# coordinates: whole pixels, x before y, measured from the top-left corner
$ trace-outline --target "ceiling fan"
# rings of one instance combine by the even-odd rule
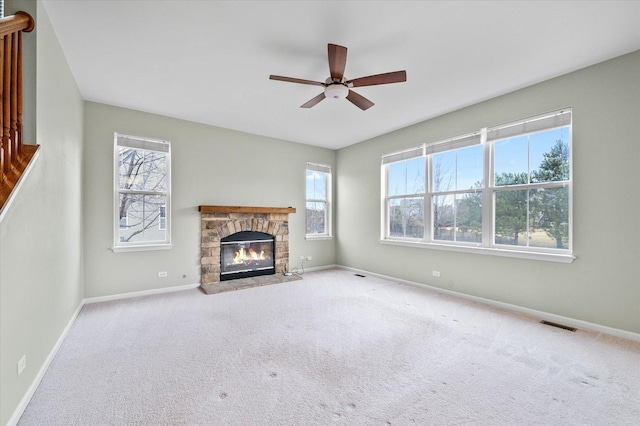
[[[345,47],[333,44],[328,44],[328,59],[330,72],[330,76],[324,83],[308,80],[274,75],[270,75],[270,80],[275,80],[303,84],[320,86],[324,87],[324,92],[313,98],[301,106],[301,108],[311,108],[326,98],[338,99],[345,98],[362,110],[366,110],[375,104],[352,90],[350,88],[402,82],[406,81],[406,70],[373,75],[350,80],[346,80],[344,76],[347,56],[347,48]]]

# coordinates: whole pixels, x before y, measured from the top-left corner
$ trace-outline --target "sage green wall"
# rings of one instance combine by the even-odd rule
[[[24,89],[36,95],[27,97],[28,108],[37,112],[38,121],[28,123],[36,138],[24,139],[41,145],[39,157],[0,225],[0,424],[6,424],[12,415],[83,299],[81,186],[82,170],[82,146],[83,102],[45,11],[39,1],[6,2],[8,15],[20,10],[28,11],[36,20],[36,31],[25,35],[25,56],[34,55],[27,60],[38,68],[24,66]],[[21,376],[17,377],[17,361],[26,354],[26,368]]]
[[[337,154],[338,182],[337,260],[339,264],[385,275],[633,332],[640,333],[640,197],[637,190],[640,174],[640,52],[636,52],[475,105],[339,150]],[[484,127],[539,114],[567,106],[573,107],[574,214],[574,251],[577,258],[572,264],[566,264],[384,245],[380,245],[380,174],[381,154],[466,133]],[[432,270],[441,271],[441,278],[432,278]]]
[[[305,167],[307,161],[328,164],[335,168],[335,151],[244,133],[102,104],[85,102],[85,172],[84,176],[85,248],[85,297],[93,297],[198,283],[200,278],[200,222],[199,205],[231,205],[295,207],[298,213],[290,215],[290,258],[294,267],[301,255],[312,256],[313,260],[306,265],[310,267],[335,264],[335,241],[308,241],[304,240],[305,226]],[[115,253],[110,250],[113,243],[113,154],[114,132],[168,140],[172,142],[172,250]],[[168,278],[157,278],[158,271],[168,271]]]

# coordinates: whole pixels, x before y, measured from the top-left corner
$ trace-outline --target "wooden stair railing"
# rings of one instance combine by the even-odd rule
[[[35,25],[34,19],[27,12],[15,12],[17,14],[0,19],[0,127],[1,131],[0,148],[0,210],[3,208],[11,193],[37,151],[39,146],[23,144],[22,137],[23,113],[22,68],[22,32],[29,32],[33,30]]]

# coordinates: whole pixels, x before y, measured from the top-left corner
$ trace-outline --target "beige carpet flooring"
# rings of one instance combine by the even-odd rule
[[[304,274],[304,280],[209,295],[198,289],[88,305],[84,307],[22,417],[20,425],[498,425],[637,425],[640,418],[640,343],[582,330],[575,333],[540,324],[540,320],[373,277],[358,277],[346,270],[328,270]]]

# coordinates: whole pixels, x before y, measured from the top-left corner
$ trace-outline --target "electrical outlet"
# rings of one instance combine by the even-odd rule
[[[158,272],[158,277],[161,278],[167,277],[167,275],[168,275],[166,271],[161,271],[163,272]]]
[[[17,372],[18,376],[20,376],[26,367],[26,355],[23,355],[20,359],[17,364]]]
[[[438,271],[434,271],[436,270],[432,271],[432,275],[435,277],[440,277],[440,272]]]

